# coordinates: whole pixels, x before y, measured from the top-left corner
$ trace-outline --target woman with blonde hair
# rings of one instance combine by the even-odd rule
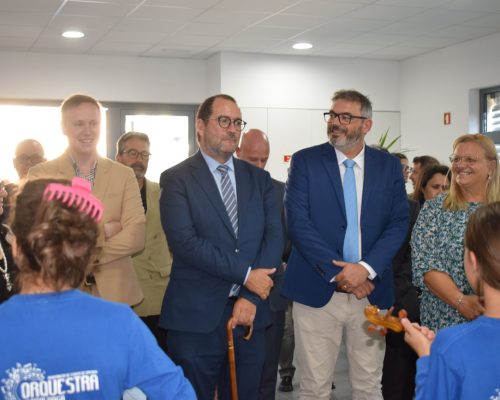
[[[452,174],[449,192],[438,196],[424,204],[413,230],[411,242],[412,252],[413,278],[415,286],[422,290],[421,303],[421,323],[435,330],[476,318],[484,312],[479,295],[473,291],[466,279],[463,268],[464,234],[469,216],[481,205],[500,200],[500,178],[498,170],[498,157],[495,146],[491,139],[481,134],[466,134],[457,138],[453,145],[453,153],[450,157]]]

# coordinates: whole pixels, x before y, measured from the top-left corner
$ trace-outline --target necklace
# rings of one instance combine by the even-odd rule
[[[13,288],[12,284],[10,280],[10,275],[8,271],[8,262],[5,253],[1,244],[0,242],[0,258],[1,256],[3,262],[3,266],[0,266],[0,271],[2,274],[6,283],[6,288],[9,293]]]

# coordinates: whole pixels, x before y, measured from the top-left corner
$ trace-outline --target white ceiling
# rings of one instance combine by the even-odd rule
[[[500,32],[500,0],[0,0],[0,51],[14,51],[136,56],[141,57],[175,57],[203,59],[222,51],[343,57],[356,57],[392,60],[399,60],[465,41]],[[82,30],[86,35],[83,39],[73,40],[60,37],[64,30]],[[299,52],[290,47],[297,41],[308,41],[314,45],[313,49]]]

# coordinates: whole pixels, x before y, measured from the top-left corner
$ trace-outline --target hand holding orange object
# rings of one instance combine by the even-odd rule
[[[374,305],[370,305],[365,308],[364,313],[367,320],[371,323],[368,328],[369,331],[379,331],[382,336],[386,335],[388,329],[398,333],[404,331],[404,327],[401,323],[401,318],[406,318],[408,313],[404,310],[400,310],[397,317],[392,315],[393,307],[392,307],[383,315],[380,314],[380,309]]]

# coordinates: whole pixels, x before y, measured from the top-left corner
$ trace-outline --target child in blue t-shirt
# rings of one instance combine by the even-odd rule
[[[93,297],[78,290],[83,281],[98,235],[97,224],[103,212],[102,205],[90,192],[90,184],[75,177],[71,186],[68,181],[39,180],[27,182],[17,199],[12,228],[15,238],[12,248],[14,257],[19,270],[18,280],[20,292],[0,305],[0,398],[8,400],[23,399],[60,400],[120,399],[127,389],[138,388],[151,400],[196,400],[192,386],[184,376],[181,368],[175,365],[159,347],[150,331],[128,306]]]
[[[402,320],[406,332],[405,339],[414,349],[420,357],[417,363],[416,392],[416,400],[425,399],[439,400],[482,399],[500,399],[500,307],[500,202],[494,202],[479,208],[470,218],[465,236],[465,249],[464,260],[466,277],[477,294],[484,299],[485,314],[471,322],[443,329],[436,335],[429,329],[412,323],[407,319]],[[457,293],[457,304],[459,308],[463,294]]]

